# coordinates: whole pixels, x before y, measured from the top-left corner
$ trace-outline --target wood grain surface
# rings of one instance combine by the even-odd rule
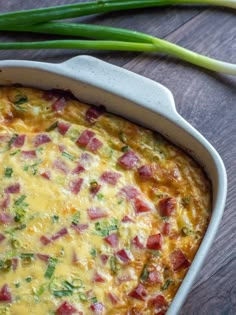
[[[236,78],[206,71],[170,57],[163,56],[132,53],[77,51],[73,50],[67,51],[55,49],[50,51],[44,50],[0,51],[0,59],[27,59],[54,62],[59,62],[82,53],[86,53],[118,65],[152,79],[165,85],[171,90],[174,95],[178,112],[184,117],[206,137],[218,151],[223,159],[227,169],[228,177],[228,195],[225,213],[213,245],[196,282],[192,289],[180,314],[185,315],[236,315],[236,175]],[[229,9],[212,8],[200,6],[171,6],[164,8],[134,10],[81,18],[80,21],[128,28],[148,33],[171,41],[201,53],[223,60],[236,63],[236,12]],[[67,3],[74,3],[80,1],[54,0],[35,1],[21,0],[0,1],[0,11],[4,12]],[[29,40],[59,38],[55,36],[51,36],[0,32],[0,41]]]

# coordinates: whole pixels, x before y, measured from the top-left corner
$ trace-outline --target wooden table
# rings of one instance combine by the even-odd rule
[[[134,53],[95,52],[53,50],[53,51],[40,50],[32,51],[0,51],[0,59],[27,59],[52,62],[58,62],[63,61],[80,53],[87,53],[140,74],[163,84],[169,88],[174,95],[178,111],[185,118],[205,136],[219,152],[223,159],[228,173],[228,199],[224,216],[213,246],[205,262],[202,270],[182,310],[181,315],[236,315],[236,172],[236,78],[206,71],[169,57]],[[148,33],[171,41],[201,53],[223,60],[236,63],[236,18],[234,10],[216,8],[183,6],[179,7],[173,7],[145,9],[88,17],[81,19],[85,22],[124,27]],[[5,11],[27,9],[35,7],[77,2],[78,0],[71,1],[61,0],[28,1],[22,0],[6,0],[0,2],[0,11]],[[39,36],[27,34],[5,33],[0,32],[0,41],[15,40],[31,40],[55,38],[55,36]]]

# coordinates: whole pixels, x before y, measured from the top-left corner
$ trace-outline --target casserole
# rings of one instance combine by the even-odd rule
[[[70,91],[81,100],[87,103],[98,104],[104,104],[108,110],[126,117],[144,126],[157,131],[163,134],[173,142],[187,151],[203,166],[212,182],[213,188],[213,210],[211,220],[207,231],[190,269],[178,291],[171,305],[167,314],[176,314],[180,308],[206,254],[218,226],[223,210],[226,194],[226,179],[225,170],[221,160],[213,148],[190,126],[176,112],[172,95],[167,89],[160,85],[141,77],[102,62],[96,59],[88,57],[77,57],[59,65],[45,64],[41,63],[9,61],[0,63],[0,84],[7,84],[20,83],[26,86],[32,86],[47,89],[56,88]],[[22,70],[24,74],[22,77]]]

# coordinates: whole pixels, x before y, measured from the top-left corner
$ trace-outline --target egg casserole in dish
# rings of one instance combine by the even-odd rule
[[[192,261],[207,228],[211,211],[211,200],[210,183],[199,165],[184,152],[168,142],[158,134],[105,111],[103,107],[96,107],[85,105],[63,91],[45,91],[14,86],[0,88],[0,170],[1,174],[0,205],[0,314],[25,315],[31,314],[38,315],[106,314],[117,315],[161,315],[165,314]]]

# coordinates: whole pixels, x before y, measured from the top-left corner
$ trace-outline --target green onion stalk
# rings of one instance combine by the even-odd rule
[[[86,24],[80,24],[53,22],[46,23],[35,25],[29,25],[5,27],[4,30],[54,34],[68,36],[77,36],[91,38],[94,40],[83,40],[79,39],[67,40],[58,40],[35,42],[26,42],[0,43],[0,49],[52,49],[56,48],[69,49],[81,49],[104,50],[129,51],[160,53],[171,55],[193,64],[213,71],[220,72],[232,75],[236,75],[236,65],[218,60],[199,54],[167,41],[144,33],[118,28]]]
[[[18,11],[0,14],[0,27],[18,25],[28,25],[40,23],[49,21],[54,20],[66,19],[95,14],[132,9],[155,7],[170,5],[181,5],[185,4],[198,5],[196,4],[205,5],[220,6],[232,8],[236,8],[236,0],[98,0],[84,3],[70,4],[51,7],[28,10]]]

